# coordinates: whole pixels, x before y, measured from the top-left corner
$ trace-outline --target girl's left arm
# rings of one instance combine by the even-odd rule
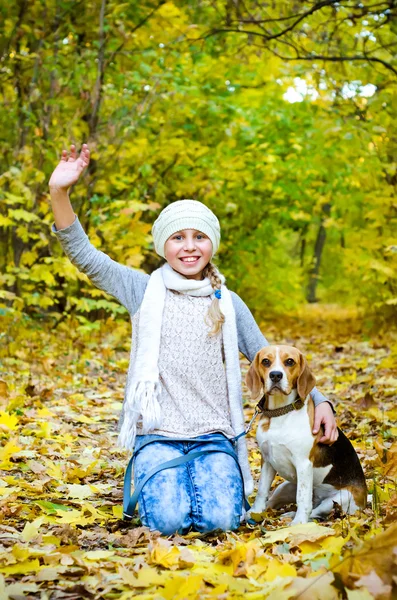
[[[252,314],[249,309],[239,296],[235,293],[231,291],[233,304],[235,310],[239,350],[251,363],[258,351],[269,343],[260,330]],[[315,417],[313,430],[313,434],[317,434],[321,426],[324,425],[324,435],[320,438],[319,442],[326,444],[332,444],[338,437],[337,427],[334,415],[335,412],[332,404],[317,388],[313,388],[311,395],[315,405]]]

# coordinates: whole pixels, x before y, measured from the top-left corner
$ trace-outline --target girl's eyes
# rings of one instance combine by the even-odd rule
[[[207,239],[206,238],[206,236],[201,234],[199,234],[195,237],[199,240]],[[172,238],[178,241],[182,240],[183,238],[183,236],[181,235],[176,235]]]

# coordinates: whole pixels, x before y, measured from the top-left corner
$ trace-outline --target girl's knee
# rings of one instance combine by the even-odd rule
[[[152,530],[156,530],[165,535],[170,535],[176,533],[182,534],[187,532],[190,528],[192,524],[190,502],[182,497],[179,503],[167,501],[164,497],[161,502],[160,498],[155,499],[151,494],[144,493],[140,495],[139,508],[139,513],[142,524],[148,527]]]
[[[179,513],[175,511],[166,511],[159,509],[161,510],[148,512],[139,510],[139,512],[142,525],[149,527],[153,531],[155,530],[164,535],[169,535],[177,533],[182,534],[186,533],[192,527],[192,521],[189,513]]]
[[[192,520],[194,529],[200,532],[205,533],[217,530],[230,531],[238,529],[240,525],[241,510],[236,510],[236,506],[231,506],[229,509],[224,506],[216,506],[208,507],[208,505],[201,515],[197,516],[193,516]]]

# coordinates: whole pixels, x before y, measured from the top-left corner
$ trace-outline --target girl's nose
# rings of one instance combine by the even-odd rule
[[[186,238],[185,242],[185,246],[184,249],[190,251],[194,250],[195,248],[195,242],[194,238]]]

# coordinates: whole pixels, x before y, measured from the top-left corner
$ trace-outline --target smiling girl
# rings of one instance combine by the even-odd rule
[[[64,152],[49,182],[55,225],[53,229],[70,259],[96,286],[115,297],[130,312],[132,323],[132,349],[120,426],[119,443],[134,452],[134,482],[136,487],[158,465],[203,448],[209,452],[180,466],[160,471],[146,482],[139,497],[139,512],[142,523],[167,535],[176,532],[185,533],[190,529],[205,532],[217,529],[230,530],[238,528],[243,512],[243,500],[253,492],[253,486],[244,436],[234,443],[228,439],[244,431],[239,351],[251,361],[259,349],[268,344],[243,301],[226,287],[225,279],[212,262],[220,243],[220,223],[212,211],[198,200],[183,200],[171,203],[160,214],[151,229],[156,252],[166,259],[166,264],[149,275],[117,263],[91,245],[70,204],[68,190],[79,178],[90,159],[88,146],[84,144],[79,157],[74,146]],[[314,433],[323,424],[326,431],[320,442],[332,443],[338,436],[331,406],[315,388],[312,395],[316,408]]]

